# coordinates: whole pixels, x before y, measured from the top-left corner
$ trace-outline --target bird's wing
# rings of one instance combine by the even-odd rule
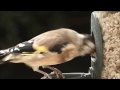
[[[47,50],[57,52],[61,52],[61,48],[62,48],[68,44],[72,44],[76,46],[75,47],[79,50],[81,45],[82,46],[83,46],[83,42],[84,42],[83,38],[85,38],[85,36],[81,34],[79,34],[75,31],[70,29],[60,28],[62,29],[59,29],[48,31],[37,36],[27,41],[20,43],[15,46],[4,50],[0,50],[0,54],[4,54],[2,55],[13,53],[18,53],[29,52],[33,53],[35,51],[39,52],[40,47],[45,47],[44,49]],[[44,48],[40,48],[42,49]]]
[[[27,41],[20,43],[15,46],[4,50],[0,50],[0,55],[4,55],[12,53],[18,53],[27,52],[31,52],[31,53],[35,51],[36,49],[37,51],[36,47],[37,45],[37,47],[42,46],[46,47],[48,50],[55,51],[61,51],[61,48],[65,45],[71,42],[73,43],[74,42],[78,42],[74,40],[77,40],[76,35],[77,32],[73,31],[75,30],[67,29],[62,29],[64,28],[60,29],[48,31],[37,36]],[[74,45],[78,45],[76,44],[74,43]]]
[[[71,40],[68,38],[67,37],[65,33],[65,32],[56,31],[52,31],[48,33],[44,33],[40,35],[33,39],[31,40],[34,40],[33,44],[33,48],[36,48],[37,45],[37,47],[41,46],[45,46],[49,51],[60,52],[61,51],[61,47],[62,48],[69,43],[71,43]]]

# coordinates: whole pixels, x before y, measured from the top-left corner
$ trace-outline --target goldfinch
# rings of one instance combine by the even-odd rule
[[[43,71],[39,70],[40,65],[41,66],[47,68],[48,68],[54,71],[58,78],[64,78],[64,77],[61,72],[57,69],[53,67],[49,66],[51,65],[55,65],[64,63],[69,61],[76,57],[94,53],[95,51],[95,46],[94,41],[90,35],[88,34],[81,34],[77,32],[74,30],[66,28],[58,28],[60,29],[51,30],[43,33],[27,41],[20,43],[15,46],[4,50],[0,50],[0,55],[7,55],[6,57],[1,60],[1,62],[5,62],[18,63],[23,63],[32,68],[34,72],[35,71],[38,72],[44,75],[45,76],[41,78],[47,78],[51,79],[50,75],[47,73]]]

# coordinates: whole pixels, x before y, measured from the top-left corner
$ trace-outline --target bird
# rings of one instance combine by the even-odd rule
[[[61,71],[56,68],[52,67],[52,65],[55,65],[65,63],[72,60],[76,57],[80,56],[84,56],[88,54],[91,55],[95,53],[95,44],[93,38],[90,34],[82,34],[72,29],[68,28],[57,28],[59,29],[55,29],[44,32],[32,38],[27,41],[20,43],[12,47],[6,49],[0,50],[0,55],[6,55],[0,62],[3,63],[7,62],[16,63],[23,63],[32,68],[33,70],[34,71],[40,73],[44,75],[41,79],[47,79],[45,78],[52,79],[52,77],[47,73],[39,69],[39,67],[47,68],[53,70],[54,74],[58,77],[56,78],[65,78]]]

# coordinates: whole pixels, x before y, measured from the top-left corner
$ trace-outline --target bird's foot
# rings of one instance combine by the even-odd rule
[[[52,76],[56,76],[56,79],[64,79],[66,77],[60,72],[54,71],[49,74]]]
[[[50,77],[51,76],[56,79],[64,79],[65,77],[62,73],[61,71],[56,68],[49,66],[44,66],[44,68],[47,68],[53,71],[53,72],[50,73]]]
[[[40,79],[52,79],[52,78],[49,74],[47,74],[45,75]]]
[[[56,75],[58,79],[64,79],[65,77],[62,73],[61,71],[56,68],[53,68],[56,70],[53,71]]]

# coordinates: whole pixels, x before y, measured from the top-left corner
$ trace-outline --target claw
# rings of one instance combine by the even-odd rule
[[[64,79],[65,77],[63,74],[55,71],[54,71],[49,74],[52,76],[57,76],[54,78],[59,79]]]
[[[57,79],[64,79],[65,77],[62,73],[61,71],[56,68],[55,67],[53,72],[57,77]]]
[[[52,77],[51,76],[47,74],[48,75],[44,75],[41,79],[52,79]]]
[[[44,67],[49,69],[54,71],[49,74],[56,77],[54,78],[60,79],[64,79],[65,77],[62,73],[61,71],[56,68],[49,66],[44,66]]]

